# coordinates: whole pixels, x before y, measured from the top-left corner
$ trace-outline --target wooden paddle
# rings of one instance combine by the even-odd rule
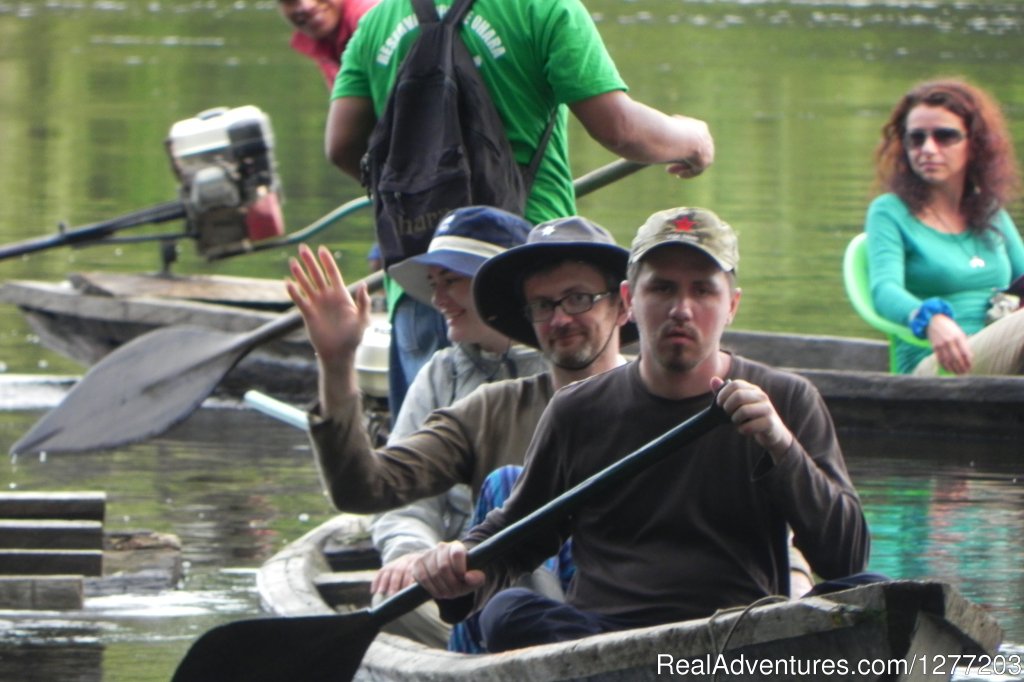
[[[304,322],[296,309],[247,333],[240,334],[193,326],[168,327],[144,334],[119,347],[93,366],[58,405],[45,415],[9,449],[12,455],[45,452],[78,452],[111,448],[158,435],[190,415],[239,361],[256,346],[300,328]],[[647,165],[620,159],[581,177],[573,184],[579,197],[636,172]],[[376,273],[362,281],[375,283],[382,275]]]
[[[430,596],[420,585],[414,584],[373,608],[337,615],[254,619],[225,624],[206,632],[190,648],[176,670],[171,682],[319,682],[352,680],[365,653],[382,626],[429,600]],[[469,565],[474,568],[484,567],[495,558],[509,552],[535,532],[577,510],[588,500],[612,489],[687,445],[730,419],[714,400],[711,405],[684,422],[602,470],[470,550]]]
[[[213,391],[226,374],[249,352],[260,344],[300,328],[304,322],[298,310],[292,310],[252,330],[240,334],[196,326],[167,327],[144,334],[119,347],[96,363],[62,400],[10,448],[11,454],[42,452],[74,452],[103,449],[138,441],[161,433],[191,414]],[[364,283],[372,287],[382,282],[383,273],[376,272],[348,287],[351,292]]]

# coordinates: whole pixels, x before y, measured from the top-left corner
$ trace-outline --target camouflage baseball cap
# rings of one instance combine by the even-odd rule
[[[737,236],[731,227],[710,210],[686,207],[663,210],[653,214],[639,229],[631,245],[630,264],[638,262],[654,249],[669,244],[678,244],[690,246],[708,254],[725,272],[736,270],[739,258]]]

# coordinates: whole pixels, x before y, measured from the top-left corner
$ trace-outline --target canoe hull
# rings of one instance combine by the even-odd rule
[[[933,665],[954,654],[992,655],[1002,640],[1002,630],[984,609],[965,600],[952,586],[936,582],[898,581],[871,585],[823,596],[781,601],[723,612],[709,618],[595,636],[568,643],[546,645],[494,655],[471,656],[432,649],[401,637],[381,633],[367,651],[356,679],[393,682],[505,681],[510,679],[623,681],[664,679],[682,671],[704,680],[716,672],[720,679],[765,680],[820,680],[830,676],[848,680],[949,680],[950,674],[931,674]],[[359,557],[353,565],[364,561],[366,517],[339,515],[295,542],[264,564],[258,574],[258,587],[266,609],[278,616],[312,615],[363,607],[372,570],[332,572],[349,552]]]
[[[0,300],[17,305],[43,346],[86,366],[92,365],[116,348],[140,335],[166,326],[191,325],[242,334],[271,320],[290,305],[282,283],[248,278],[138,276],[82,275],[60,284],[24,281],[8,281],[0,290]],[[313,350],[302,330],[262,345],[247,355],[225,378],[218,391],[238,397],[253,388],[290,399],[308,399],[316,393],[317,371]]]

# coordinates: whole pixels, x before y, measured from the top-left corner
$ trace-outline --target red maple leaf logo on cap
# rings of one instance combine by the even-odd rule
[[[690,232],[697,223],[687,216],[669,222],[675,225],[676,232]]]

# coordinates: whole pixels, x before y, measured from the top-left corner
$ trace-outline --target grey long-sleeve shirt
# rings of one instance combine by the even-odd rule
[[[421,368],[410,386],[389,437],[389,442],[396,443],[415,432],[435,409],[446,407],[469,394],[483,384],[513,378],[528,377],[548,370],[547,362],[537,350],[515,344],[504,354],[485,353],[472,344],[458,344],[440,350]],[[376,516],[371,524],[372,541],[385,563],[412,552],[430,549],[439,542],[456,540],[468,529],[473,510],[473,494],[467,485],[458,484],[440,495],[419,500],[403,507]]]

